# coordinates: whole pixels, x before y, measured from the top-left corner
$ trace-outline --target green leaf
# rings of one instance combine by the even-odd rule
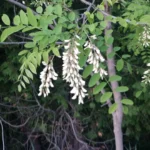
[[[25,68],[25,72],[28,77],[33,80],[33,75],[30,70],[26,69]]]
[[[29,79],[25,76],[23,76],[24,81],[28,84],[30,83]]]
[[[47,64],[49,60],[49,56],[47,51],[45,51],[44,53],[43,51],[42,57],[43,55],[43,59]]]
[[[51,14],[52,14],[54,7],[53,9],[52,5],[50,5],[46,7],[46,14],[50,15]]]
[[[40,6],[36,8],[36,12],[40,14],[43,12],[43,8]]]
[[[62,6],[59,4],[57,4],[54,9],[54,13],[58,15],[59,16],[63,15],[62,14]]]
[[[37,27],[37,21],[35,16],[30,8],[27,8],[27,10],[28,20],[31,25],[35,27]]]
[[[22,90],[20,83],[18,86],[18,91],[21,92]]]
[[[4,30],[1,35],[1,42],[2,42],[10,35],[16,32],[17,32],[25,27],[25,26],[20,25],[20,26],[11,27]]]
[[[28,64],[29,69],[33,72],[32,73],[36,74],[36,68],[30,61]]]
[[[88,27],[91,33],[92,32],[95,30],[95,24],[90,24],[92,25],[88,25]]]
[[[111,114],[117,110],[118,105],[119,104],[116,103],[112,104],[109,108],[109,114]]]
[[[124,114],[128,114],[128,107],[123,105],[123,112]]]
[[[137,91],[135,95],[136,99],[137,98],[142,94],[142,91]]]
[[[36,68],[37,68],[37,64],[36,55],[35,57],[34,52],[31,56],[30,54],[30,62],[32,62],[35,67]]]
[[[94,95],[98,94],[106,85],[108,83],[104,82],[101,82],[100,84],[95,87],[94,86],[93,93]]]
[[[60,57],[60,55],[59,51],[57,47],[54,47],[52,50],[55,56]]]
[[[111,0],[107,0],[110,5],[112,6],[113,4]]]
[[[118,17],[119,24],[124,27],[126,28],[128,24],[127,23],[125,19],[119,18]]]
[[[129,54],[126,54],[122,55],[122,58],[127,59],[125,58],[130,58],[131,56]]]
[[[24,47],[27,48],[31,48],[35,47],[35,43],[33,42],[29,42],[25,44]]]
[[[25,12],[21,10],[20,13],[20,17],[22,24],[28,25],[28,20],[27,16]]]
[[[91,77],[89,82],[88,85],[90,87],[94,86],[99,80],[100,78],[100,74],[98,73],[93,75],[91,76],[93,77]]]
[[[109,46],[110,45],[113,44],[114,38],[113,37],[109,37],[106,42]]]
[[[122,70],[124,66],[124,62],[123,59],[121,59],[117,61],[116,67],[118,71],[121,71]]]
[[[132,73],[132,68],[130,64],[128,62],[127,64],[127,68],[130,73],[131,75]]]
[[[118,51],[122,48],[118,47],[115,47],[114,46],[113,51]]]
[[[101,97],[100,101],[103,103],[109,100],[112,96],[112,92],[105,92]]]
[[[73,11],[69,13],[68,17],[70,21],[74,21],[76,16],[74,12]]]
[[[121,102],[122,104],[129,105],[133,105],[133,101],[129,99],[122,99]]]
[[[41,54],[39,52],[36,56],[36,59],[39,66],[40,66],[41,62]]]
[[[105,10],[105,8],[103,4],[96,6],[101,10]]]
[[[21,31],[24,32],[25,32],[35,29],[35,27],[26,27],[26,28]]]
[[[25,83],[22,81],[20,82],[23,88],[26,88]]]
[[[114,52],[112,52],[108,54],[108,58],[111,59],[115,56],[116,53]]]
[[[8,16],[9,15],[3,14],[2,16],[2,20],[5,25],[10,25],[10,20]]]
[[[117,75],[114,75],[110,77],[109,76],[109,80],[110,82],[115,81],[119,81],[123,78],[122,77]]]
[[[79,57],[79,63],[80,67],[82,67],[86,64],[87,58],[87,56],[83,54],[80,54]]]
[[[76,24],[68,24],[68,27],[66,28],[71,29],[76,27]]]
[[[106,28],[107,24],[107,22],[105,21],[101,21],[100,25],[104,28]]]
[[[15,25],[19,25],[20,23],[20,17],[17,15],[16,15],[13,20],[13,21]]]
[[[60,24],[56,25],[56,26],[53,31],[54,31],[56,35],[59,34],[63,33],[62,32],[62,26],[63,25]]]
[[[36,42],[37,42],[43,39],[45,37],[43,36],[35,36],[34,38],[33,36],[33,41]]]
[[[86,67],[83,72],[83,78],[87,78],[92,72],[93,68],[93,65],[90,65],[86,66]]]
[[[102,13],[98,11],[96,14],[96,15],[99,20],[103,20],[104,17]]]
[[[118,87],[114,90],[117,92],[125,92],[129,90],[130,89],[126,86],[122,86]]]
[[[144,24],[149,24],[150,26],[150,15],[145,15],[140,18],[140,22]]]
[[[20,56],[25,54],[28,53],[28,50],[23,50],[21,51],[20,51],[18,55]]]

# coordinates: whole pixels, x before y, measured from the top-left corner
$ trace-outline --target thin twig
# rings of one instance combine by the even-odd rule
[[[118,18],[117,17],[109,14],[110,13],[104,12],[106,11],[100,10],[98,7],[98,9],[102,14],[106,16],[110,16],[114,19]],[[94,9],[97,7],[95,5],[85,0],[80,0],[81,2],[87,5],[91,6],[91,4]],[[146,25],[148,23],[137,22],[137,25]],[[124,20],[128,23],[131,23],[132,21],[128,19],[126,19]]]
[[[13,4],[22,8],[26,10],[28,7],[22,4],[21,3],[14,0],[5,0]],[[38,13],[33,10],[32,10],[35,16],[36,15],[40,15]],[[52,29],[54,29],[54,26],[50,24],[49,23],[49,27]]]
[[[2,121],[6,124],[14,128],[20,128],[26,125],[30,119],[30,117],[22,124],[18,125],[14,125],[10,123],[5,120],[0,116],[1,121]]]
[[[2,138],[3,150],[5,150],[5,146],[4,137],[4,130],[3,125],[1,119],[0,121],[2,133]]]
[[[0,42],[0,45],[19,45],[26,44],[28,42]]]
[[[70,121],[73,132],[75,137],[78,142],[82,144],[87,148],[88,148],[87,143],[85,143],[85,142],[80,140],[77,135],[74,127],[73,122],[70,116],[67,112],[65,112],[66,116],[67,116],[69,121]]]

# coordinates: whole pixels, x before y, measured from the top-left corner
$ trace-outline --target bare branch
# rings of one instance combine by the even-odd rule
[[[66,111],[65,113],[66,115],[71,124],[72,129],[75,137],[78,142],[82,144],[87,148],[88,148],[87,143],[85,143],[85,142],[80,140],[77,135],[74,127],[73,122],[70,116]]]
[[[26,6],[14,0],[5,0],[7,1],[22,8],[26,10],[28,8]],[[36,13],[35,11],[34,13]]]
[[[80,0],[81,2],[87,5],[93,5],[93,4],[85,0]]]
[[[26,11],[27,8],[28,7],[14,0],[5,0],[11,3],[20,7],[21,8],[25,9]],[[36,15],[40,15],[38,13],[33,10],[32,10],[35,16]],[[49,25],[50,28],[53,29],[54,29],[54,26],[53,25]]]
[[[3,125],[1,119],[0,121],[2,133],[2,138],[3,150],[5,150],[5,146],[4,137],[4,130]]]
[[[20,128],[26,125],[30,119],[30,117],[22,124],[18,125],[14,125],[10,123],[5,120],[0,116],[1,121],[2,121],[6,124],[14,128]]]
[[[28,42],[0,42],[0,45],[19,45],[26,44]]]

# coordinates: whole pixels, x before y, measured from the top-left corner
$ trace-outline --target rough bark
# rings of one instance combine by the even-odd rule
[[[116,92],[115,90],[118,86],[118,82],[117,81],[113,81],[112,83],[111,81],[111,87],[113,92],[114,102],[118,104],[118,108],[117,108],[116,112],[113,113],[113,120],[114,132],[115,138],[116,150],[123,150],[123,140],[122,125],[123,113],[121,99],[121,94],[120,92]],[[109,77],[115,75],[116,75],[115,62],[114,56],[113,58],[107,58],[108,73]],[[105,30],[105,35],[106,33],[106,31],[112,29],[111,22],[107,22],[107,26]],[[113,51],[113,45],[109,45],[107,52],[107,55]],[[105,12],[110,14],[109,8],[107,2],[105,4]]]

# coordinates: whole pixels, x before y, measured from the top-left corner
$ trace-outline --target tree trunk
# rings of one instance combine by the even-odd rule
[[[114,132],[115,138],[116,150],[123,150],[123,140],[122,125],[123,113],[121,99],[121,93],[115,91],[115,90],[118,86],[118,82],[117,81],[113,81],[112,83],[111,81],[111,87],[113,92],[114,102],[118,104],[118,108],[117,108],[116,112],[113,113],[113,122]],[[107,58],[108,73],[109,77],[115,75],[116,75],[115,62],[114,57],[112,58]],[[106,36],[106,31],[112,29],[111,22],[107,22],[107,26],[105,30],[105,34]],[[109,45],[109,47],[107,51],[107,55],[113,51],[113,45]],[[110,14],[109,8],[107,2],[105,2],[105,12],[109,13]]]

